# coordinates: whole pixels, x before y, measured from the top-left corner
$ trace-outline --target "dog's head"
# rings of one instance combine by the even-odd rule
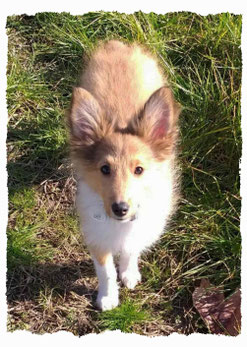
[[[71,107],[68,118],[70,130],[72,156],[76,164],[78,173],[102,198],[106,212],[110,217],[120,220],[129,220],[135,218],[144,196],[148,196],[156,177],[155,174],[162,164],[167,159],[173,154],[177,133],[177,121],[179,109],[169,88],[163,87],[155,92],[147,101],[143,108],[138,114],[134,115],[126,128],[120,130],[106,112],[108,111],[102,109],[95,98],[87,90],[80,88],[75,88],[73,92]]]

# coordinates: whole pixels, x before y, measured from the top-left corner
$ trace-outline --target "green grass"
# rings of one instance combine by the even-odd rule
[[[128,300],[120,304],[120,306],[112,310],[103,312],[99,314],[99,324],[102,329],[115,330],[120,330],[128,333],[133,332],[133,325],[147,322],[150,318],[148,312],[142,309],[134,302]]]
[[[110,329],[116,329],[148,335],[163,335],[174,331],[188,334],[192,332],[209,332],[193,306],[191,294],[202,278],[209,278],[214,286],[223,286],[226,295],[231,294],[240,284],[240,261],[241,257],[239,171],[239,162],[241,155],[241,128],[240,105],[241,79],[241,16],[227,13],[205,16],[185,12],[162,15],[138,13],[128,15],[115,12],[95,12],[79,16],[73,16],[67,13],[39,13],[34,16],[12,16],[7,19],[7,31],[9,42],[7,76],[7,98],[9,115],[8,132],[9,215],[8,232],[8,302],[10,310],[8,324],[8,330],[25,329],[38,333],[66,330],[78,335]],[[137,41],[145,45],[158,57],[174,91],[175,97],[181,104],[179,158],[182,177],[182,197],[179,209],[167,231],[152,251],[144,255],[140,263],[143,281],[133,292],[121,288],[122,305],[111,312],[100,314],[92,305],[97,288],[93,265],[79,233],[78,219],[74,211],[75,182],[70,169],[64,116],[70,102],[72,88],[77,82],[83,63],[83,55],[89,53],[101,39],[118,38],[128,42]]]

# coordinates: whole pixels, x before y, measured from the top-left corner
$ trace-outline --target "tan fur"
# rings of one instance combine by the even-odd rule
[[[68,120],[71,134],[71,150],[73,159],[77,169],[77,173],[102,197],[106,212],[109,216],[113,216],[111,207],[114,202],[127,202],[130,206],[127,218],[136,212],[137,206],[135,200],[139,185],[144,191],[146,186],[145,177],[134,175],[135,167],[140,166],[147,170],[149,166],[161,164],[165,159],[174,155],[175,145],[177,137],[177,121],[179,110],[171,91],[166,85],[166,80],[162,74],[155,58],[136,44],[129,46],[117,41],[111,41],[103,44],[92,54],[82,75],[80,86],[74,89]],[[100,168],[106,164],[111,166],[111,174],[106,176],[102,175]]]
[[[108,252],[104,252],[98,248],[90,246],[88,246],[89,250],[91,254],[98,262],[101,266],[105,265],[107,261],[111,254]]]
[[[130,215],[135,213],[136,206],[133,201],[134,189],[136,184],[140,183],[145,189],[145,181],[143,185],[141,182],[143,179],[142,175],[136,176],[134,173],[136,167],[141,165],[146,171],[153,162],[152,152],[148,146],[140,139],[128,134],[111,134],[111,136],[107,136],[101,143],[101,145],[94,160],[90,164],[80,160],[79,159],[77,165],[80,166],[79,172],[83,172],[83,177],[87,182],[102,198],[104,202],[105,209],[108,215],[112,216],[111,205],[115,202],[125,201],[130,205],[129,213]],[[110,164],[112,172],[110,176],[104,176],[100,171],[100,167],[105,164]]]
[[[106,118],[117,119],[118,127],[122,128],[126,127],[133,114],[136,114],[153,92],[163,86],[166,82],[159,69],[158,64],[149,54],[136,44],[129,46],[117,41],[112,41],[101,45],[90,58],[88,65],[83,74],[79,85],[89,91],[97,100],[102,109],[107,111]],[[149,72],[150,78],[146,80],[145,68]]]

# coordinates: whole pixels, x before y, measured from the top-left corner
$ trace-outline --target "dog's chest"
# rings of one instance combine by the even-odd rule
[[[134,221],[120,222],[108,217],[105,212],[103,202],[96,193],[92,191],[90,187],[84,182],[79,182],[78,186],[77,201],[77,208],[80,216],[81,224],[81,228],[85,238],[86,244],[91,245],[98,246],[104,249],[110,249],[114,254],[124,249],[140,252],[149,246],[157,240],[162,232],[165,225],[167,214],[163,211],[158,212],[157,209],[142,210]]]

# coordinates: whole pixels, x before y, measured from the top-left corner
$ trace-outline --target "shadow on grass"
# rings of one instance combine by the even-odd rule
[[[37,300],[42,291],[52,291],[63,297],[68,293],[72,291],[81,296],[87,296],[90,301],[94,299],[95,293],[94,289],[90,286],[90,278],[95,277],[93,265],[91,260],[85,261],[77,261],[72,263],[56,264],[47,263],[45,264],[39,264],[27,266],[20,265],[15,267],[12,271],[9,272],[7,280],[7,295],[8,303],[10,304],[17,301],[22,302],[30,300]]]
[[[81,336],[93,332],[99,332],[96,322],[98,313],[94,306],[97,294],[95,280],[95,275],[92,262],[84,260],[63,264],[38,264],[31,266],[19,266],[9,273],[7,283],[7,299],[9,316],[8,327],[8,331],[15,331],[16,329],[27,330],[37,334],[47,333],[51,333],[62,330],[69,331],[77,336]]]
[[[8,179],[9,198],[15,193],[39,184],[43,182],[44,180],[52,178],[60,178],[64,177],[64,172],[59,172],[58,168],[68,156],[67,153],[62,156],[60,151],[54,151],[50,153],[46,152],[44,156],[43,153],[37,154],[34,160],[33,155],[27,156],[26,155],[22,157],[17,160],[11,161],[7,164]],[[60,160],[58,159],[60,156]],[[56,159],[53,158],[56,157]]]

